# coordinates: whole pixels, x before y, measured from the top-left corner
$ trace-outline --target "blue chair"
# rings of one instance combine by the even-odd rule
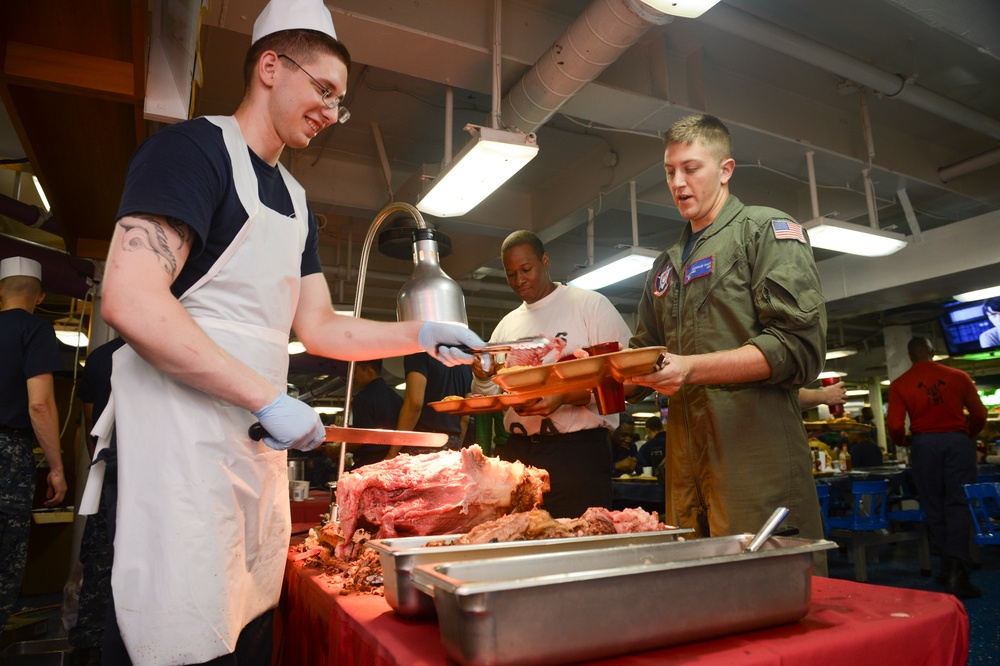
[[[817,494],[819,499],[824,535],[829,535],[830,530],[828,524],[830,501],[830,488],[828,484],[824,483],[817,483],[816,486]]]
[[[888,480],[856,481],[850,486],[853,497],[853,509],[850,514],[843,516],[828,516],[827,523],[830,531],[829,536],[833,541],[851,540],[851,556],[855,570],[855,579],[860,582],[867,582],[867,546],[913,539],[913,533],[889,533],[890,524],[887,517],[888,487]]]
[[[979,474],[977,477],[977,483],[996,483],[1000,482],[1000,473],[988,473],[986,474]]]
[[[975,529],[973,540],[977,545],[1000,545],[1000,526],[990,516],[1000,513],[1000,483],[977,483],[963,485]]]

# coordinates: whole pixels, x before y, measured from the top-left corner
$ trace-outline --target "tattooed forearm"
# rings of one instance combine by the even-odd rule
[[[123,250],[128,251],[147,250],[153,252],[160,266],[171,278],[176,277],[177,267],[177,260],[175,255],[168,245],[166,233],[159,221],[149,216],[141,215],[134,218],[150,223],[148,226],[142,226],[128,222],[128,218],[124,218],[118,222],[124,230],[122,241]]]

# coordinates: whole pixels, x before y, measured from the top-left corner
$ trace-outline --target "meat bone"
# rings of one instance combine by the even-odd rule
[[[434,433],[399,430],[373,429],[336,426],[325,426],[326,434],[326,442],[341,442],[351,444],[376,444],[392,446],[442,447],[448,442],[448,435],[443,433]],[[258,441],[270,435],[259,422],[250,426],[248,434],[251,439]]]

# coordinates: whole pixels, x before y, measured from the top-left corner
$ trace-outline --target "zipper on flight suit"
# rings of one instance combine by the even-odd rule
[[[695,256],[699,247],[703,245],[706,237],[702,235],[695,243],[686,261],[682,261],[680,270],[677,276],[677,306],[675,312],[675,324],[677,332],[677,340],[681,340],[685,330],[682,325],[685,293],[683,276],[685,268],[690,262],[691,258]],[[688,414],[689,405],[686,398],[683,413],[683,417],[685,421],[685,429],[688,435],[686,445],[689,460],[694,462],[695,458],[692,454],[692,443],[694,439],[691,435],[691,429]],[[692,475],[697,496],[702,514],[706,514],[705,507],[705,501],[699,477],[696,473]],[[692,463],[692,471],[694,467]]]

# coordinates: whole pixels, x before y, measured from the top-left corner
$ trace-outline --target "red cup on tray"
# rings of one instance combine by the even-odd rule
[[[599,413],[603,415],[616,414],[625,411],[625,397],[623,384],[609,374],[602,381],[599,386],[594,388],[593,392],[597,400]],[[620,343],[616,341],[597,344],[583,349],[591,356],[606,354],[620,351]]]

